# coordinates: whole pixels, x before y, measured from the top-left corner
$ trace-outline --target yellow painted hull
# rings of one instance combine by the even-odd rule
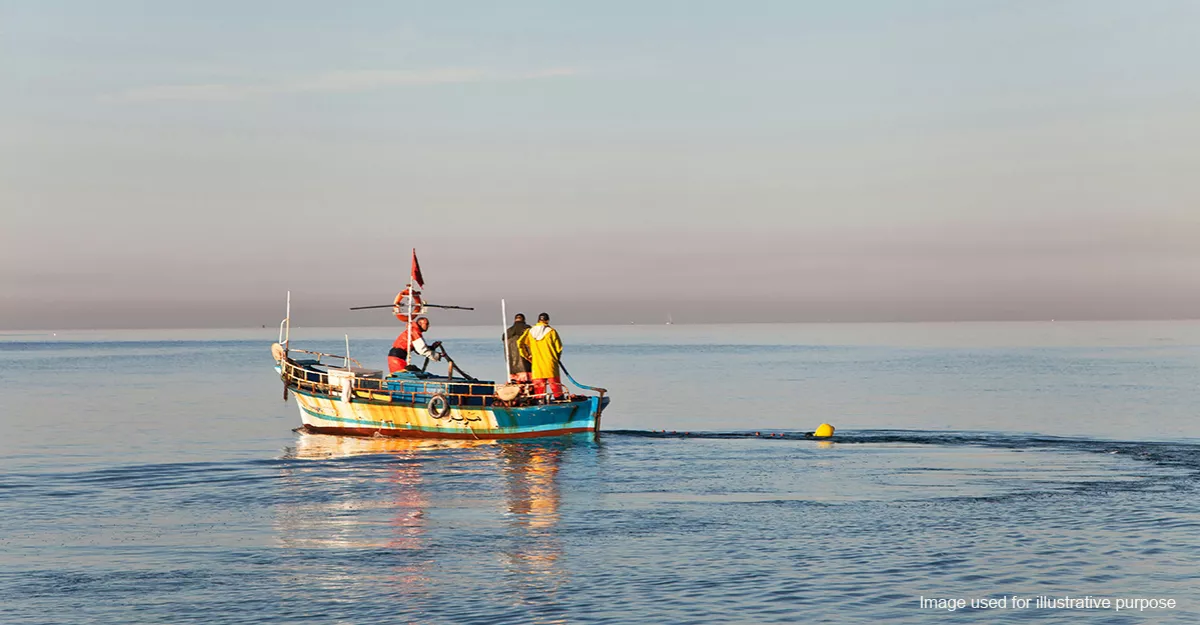
[[[294,395],[298,404],[304,429],[309,432],[363,436],[423,437],[492,439],[541,437],[588,432],[594,433],[598,428],[598,417],[603,405],[595,397],[576,402],[529,406],[517,408],[495,407],[468,407],[450,406],[447,414],[439,418],[430,413],[425,405],[383,402],[369,396],[350,400],[296,391]]]

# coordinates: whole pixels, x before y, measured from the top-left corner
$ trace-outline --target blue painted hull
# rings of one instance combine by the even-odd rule
[[[292,389],[298,403],[304,430],[313,433],[360,436],[372,436],[480,439],[527,438],[598,432],[600,425],[600,415],[609,402],[607,397],[586,397],[578,400],[526,406],[468,405],[449,406],[444,416],[436,416],[427,403],[407,401],[382,400],[383,394],[369,392],[367,397],[352,397],[347,400],[338,396],[296,389]]]

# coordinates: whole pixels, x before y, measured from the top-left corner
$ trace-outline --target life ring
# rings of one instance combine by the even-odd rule
[[[446,395],[441,393],[437,393],[430,398],[427,404],[427,410],[430,416],[436,419],[445,418],[450,412],[450,406]]]
[[[402,305],[402,301],[406,298],[410,298],[411,304],[411,315],[418,315],[424,313],[424,304],[419,291],[415,291],[410,288],[406,288],[395,296],[393,306],[394,313],[398,319],[405,322],[410,321],[410,313],[406,310],[407,306]]]

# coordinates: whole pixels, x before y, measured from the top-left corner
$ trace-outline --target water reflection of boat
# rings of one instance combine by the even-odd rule
[[[312,587],[345,593],[376,592],[381,579],[386,579],[387,592],[414,611],[440,602],[447,589],[470,588],[480,574],[487,574],[489,592],[503,597],[506,604],[535,607],[552,616],[570,580],[561,530],[563,494],[559,483],[565,458],[575,451],[585,455],[596,447],[583,436],[532,441],[480,441],[342,437],[300,434],[281,462],[280,503],[274,514],[279,547],[302,555],[303,562],[355,562],[367,557],[374,575],[360,576],[355,568],[335,567],[304,573]],[[462,545],[464,527],[487,533],[486,549],[471,542]]]
[[[495,445],[494,440],[442,439],[374,437],[334,436],[301,434],[297,438],[296,445],[286,451],[284,457],[311,460],[342,458],[358,455],[385,454],[393,454],[401,457],[418,451],[452,448],[459,449]]]
[[[373,463],[368,465],[287,463],[283,468],[283,484],[295,494],[278,512],[279,536],[282,546],[290,548],[317,549],[378,548],[421,549],[425,532],[425,512],[429,505],[419,454],[440,447],[465,447],[481,444],[470,441],[431,441],[407,439],[379,439],[310,435],[300,435],[295,446],[284,450],[283,460],[321,460],[343,459],[361,455],[387,454],[391,456],[386,463]],[[388,516],[391,533],[375,532],[367,518],[377,515]],[[385,487],[386,497],[377,497],[379,486]]]
[[[521,445],[504,445],[501,452],[505,462],[504,473],[507,479],[508,493],[507,511],[518,524],[534,527],[552,526],[557,522],[560,497],[556,479],[561,461],[562,449],[557,447]]]
[[[560,518],[561,495],[558,480],[564,447],[555,445],[501,444],[506,486],[506,508],[509,540],[503,552],[506,564],[519,583],[518,590],[534,601],[541,603],[567,581],[566,572],[560,565],[563,549],[557,528]]]

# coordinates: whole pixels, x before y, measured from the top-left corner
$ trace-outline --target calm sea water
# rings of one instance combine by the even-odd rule
[[[599,443],[576,439],[509,443],[422,443],[299,435],[295,402],[284,403],[268,349],[275,330],[8,334],[0,343],[0,623],[499,623],[1086,622],[1200,622],[1200,322],[562,327],[568,368],[581,382],[608,387],[614,396]],[[468,372],[494,378],[503,367],[497,328],[434,328]],[[1038,608],[1039,596],[1174,600],[1175,607],[1134,610]],[[350,351],[367,365],[382,366],[394,329],[353,329]],[[342,352],[342,331],[296,328],[295,345]],[[1008,598],[1003,609],[922,607],[921,599]],[[839,427],[835,443],[804,440],[798,435],[825,421]]]

